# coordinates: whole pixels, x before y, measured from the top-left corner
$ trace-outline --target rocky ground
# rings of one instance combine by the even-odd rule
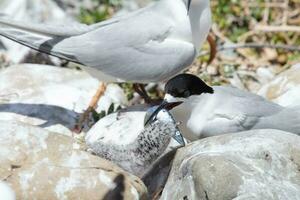
[[[193,142],[180,149],[175,156],[174,150],[178,146],[174,141],[166,143],[167,148],[156,161],[144,168],[145,173],[132,175],[118,167],[119,163],[111,163],[91,154],[89,150],[99,142],[106,144],[115,144],[121,147],[130,143],[136,139],[144,128],[145,106],[138,106],[133,109],[125,109],[120,115],[116,113],[110,114],[100,120],[90,129],[86,127],[87,132],[75,137],[71,130],[80,114],[88,104],[91,96],[100,83],[83,71],[59,68],[45,65],[23,64],[10,67],[0,72],[1,91],[0,106],[0,159],[1,164],[0,173],[2,179],[12,187],[18,199],[38,198],[61,199],[103,198],[107,195],[119,195],[117,187],[121,187],[125,199],[147,199],[148,195],[152,197],[162,191],[162,199],[206,199],[234,199],[300,199],[299,151],[298,144],[299,136],[276,130],[255,130],[243,133],[216,136]],[[300,68],[295,66],[264,86],[258,93],[284,106],[298,105],[295,101],[300,86],[297,80]],[[98,112],[108,109],[112,102],[119,105],[126,105],[126,98],[120,87],[116,85],[111,85],[98,105]],[[82,135],[87,135],[85,142]],[[166,187],[162,188],[167,180]]]
[[[102,158],[108,155],[96,156],[92,150],[99,142],[124,148],[133,143],[144,130],[144,119],[147,108],[138,98],[136,94],[130,94],[124,85],[111,84],[98,104],[97,110],[89,118],[82,133],[77,136],[72,130],[80,115],[87,107],[100,82],[87,73],[70,64],[68,68],[64,67],[66,63],[57,59],[39,54],[1,38],[2,44],[6,49],[2,50],[0,80],[0,199],[155,199],[300,199],[300,176],[299,171],[300,161],[299,136],[289,133],[276,130],[254,130],[240,133],[221,135],[192,142],[186,146],[177,150],[178,144],[172,140],[166,141],[164,150],[149,164],[139,163],[143,168],[143,173],[128,172],[123,163],[109,161]],[[227,51],[221,53],[215,62],[204,69],[199,59],[189,71],[208,75],[211,83],[229,83],[243,89],[247,89],[283,106],[299,106],[300,94],[300,64],[284,68],[280,66],[282,73],[277,73],[271,65],[249,70],[240,66],[231,72],[232,68],[219,65],[223,58],[240,61],[239,52]],[[67,23],[76,21],[74,17],[80,10],[79,4],[67,0],[45,1],[38,4],[33,0],[1,1],[0,6],[5,14],[18,13],[13,17],[16,19]],[[124,1],[125,8],[119,12],[127,12],[138,7],[147,1]],[[83,0],[84,7],[94,7],[95,1]],[[240,76],[244,72],[244,76],[256,78],[245,80]],[[127,155],[128,163],[136,159]],[[40,63],[38,64],[17,64],[23,62]],[[265,55],[271,55],[272,51],[266,50]],[[134,103],[139,106],[127,108]],[[151,85],[147,88],[158,88]],[[116,0],[116,7],[120,6]],[[115,111],[123,109],[121,113]],[[155,96],[161,93],[156,91]],[[219,69],[225,69],[224,73]]]

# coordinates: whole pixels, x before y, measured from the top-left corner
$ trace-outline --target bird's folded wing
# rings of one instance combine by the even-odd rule
[[[15,21],[4,18],[0,18],[0,25],[1,29],[5,28],[9,28],[18,30],[35,34],[38,34],[48,36],[60,36],[64,37],[78,35],[89,31],[94,28],[84,24],[76,23],[67,26],[61,25],[40,24],[36,24],[20,22]]]
[[[297,106],[293,107],[287,107],[283,108],[278,112],[273,115],[266,116],[261,119],[255,126],[255,128],[261,129],[270,128],[277,129],[290,132],[293,133],[300,134],[300,106]]]
[[[236,89],[227,87],[227,92],[231,92],[231,96],[226,103],[222,106],[215,110],[214,114],[214,118],[218,119],[223,119],[227,121],[227,123],[232,124],[232,126],[240,127],[242,131],[244,129],[249,129],[255,126],[263,117],[270,116],[280,111],[281,107],[278,105],[268,101],[257,95],[244,91],[240,91]]]
[[[66,25],[55,25],[36,23],[37,24],[31,23],[14,21],[2,16],[0,19],[0,35],[1,35],[16,42],[34,49],[52,55],[69,60],[75,62],[79,62],[73,57],[66,54],[61,54],[57,52],[53,52],[51,51],[54,45],[67,38],[84,34],[95,29],[109,25],[118,21],[118,19],[113,19],[100,23],[95,24],[89,26],[84,24],[78,23],[74,23]]]
[[[183,68],[175,68],[178,66],[184,67],[192,62],[195,51],[193,44],[180,39],[170,37],[174,32],[174,21],[168,17],[162,16],[162,12],[157,13],[153,11],[149,12],[140,12],[127,18],[124,18],[115,23],[102,27],[78,36],[68,38],[61,41],[54,45],[53,51],[66,55],[71,58],[72,56],[82,64],[95,68],[111,76],[116,77],[125,81],[141,82],[155,82],[166,78],[174,73],[174,67],[177,73]]]
[[[91,25],[82,24],[82,23],[73,22],[70,24],[65,25],[63,24],[57,24],[35,23],[23,22],[11,20],[6,16],[0,16],[0,28],[9,28],[16,29],[33,33],[50,36],[59,36],[63,37],[74,36],[86,33],[86,32],[91,31],[97,28],[103,27],[117,22],[121,19],[121,17],[115,18]]]
[[[226,123],[227,126],[235,127],[235,129],[240,130],[244,130],[252,128],[259,120],[259,117],[261,116],[257,116],[253,115],[253,116],[245,114],[246,113],[230,113],[226,112],[228,113],[215,113],[214,117],[215,118],[211,120],[210,123],[218,122],[219,124],[222,120],[222,122]]]
[[[172,17],[165,14],[165,8],[160,6],[150,6],[132,13],[123,17],[115,18],[91,26],[79,25],[67,27],[37,24],[35,25],[19,23],[0,18],[0,35],[4,36],[10,39],[39,51],[46,53],[71,61],[95,68],[111,76],[127,81],[141,81],[146,82],[162,80],[173,74],[178,72],[193,61],[195,52],[194,46],[188,41],[174,37],[174,24],[176,24]]]

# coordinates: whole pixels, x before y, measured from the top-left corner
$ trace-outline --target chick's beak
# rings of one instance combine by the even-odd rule
[[[164,100],[151,115],[145,123],[145,127],[146,126],[152,122],[156,120],[156,117],[159,112],[163,109],[170,110],[175,107],[181,104],[183,102],[169,102],[166,100]],[[182,146],[185,146],[185,142],[183,137],[179,129],[171,136]]]
[[[162,101],[162,102],[152,114],[149,118],[145,123],[144,125],[146,126],[147,125],[151,122],[155,120],[158,113],[163,109],[170,110],[177,106],[181,104],[183,102],[169,102],[165,100]]]

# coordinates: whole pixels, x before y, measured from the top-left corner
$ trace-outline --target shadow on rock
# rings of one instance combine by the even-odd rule
[[[142,177],[142,179],[146,186],[150,195],[151,199],[158,199],[167,181],[172,165],[173,160],[176,154],[178,148],[176,148],[162,156],[160,159],[158,159],[148,172]]]
[[[48,127],[54,125],[60,124],[68,128],[72,128],[76,122],[77,117],[78,118],[79,114],[71,110],[61,107],[52,105],[40,104],[33,104],[15,103],[12,103],[8,104],[0,104],[0,113],[2,112],[13,113],[17,114],[34,118],[40,119],[45,121],[44,123],[39,125],[39,126],[43,128]]]
[[[103,200],[120,200],[124,199],[124,198],[123,194],[125,190],[125,178],[123,174],[119,174],[114,180],[114,182],[116,186],[115,188],[111,190],[104,196]]]

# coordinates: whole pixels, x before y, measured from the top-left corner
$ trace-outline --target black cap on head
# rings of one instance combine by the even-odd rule
[[[174,77],[167,82],[165,86],[165,93],[168,94],[172,95],[174,97],[181,97],[186,98],[193,95],[199,95],[203,93],[210,93],[212,94],[214,92],[212,87],[206,85],[206,83],[196,76],[191,74],[181,74]]]

